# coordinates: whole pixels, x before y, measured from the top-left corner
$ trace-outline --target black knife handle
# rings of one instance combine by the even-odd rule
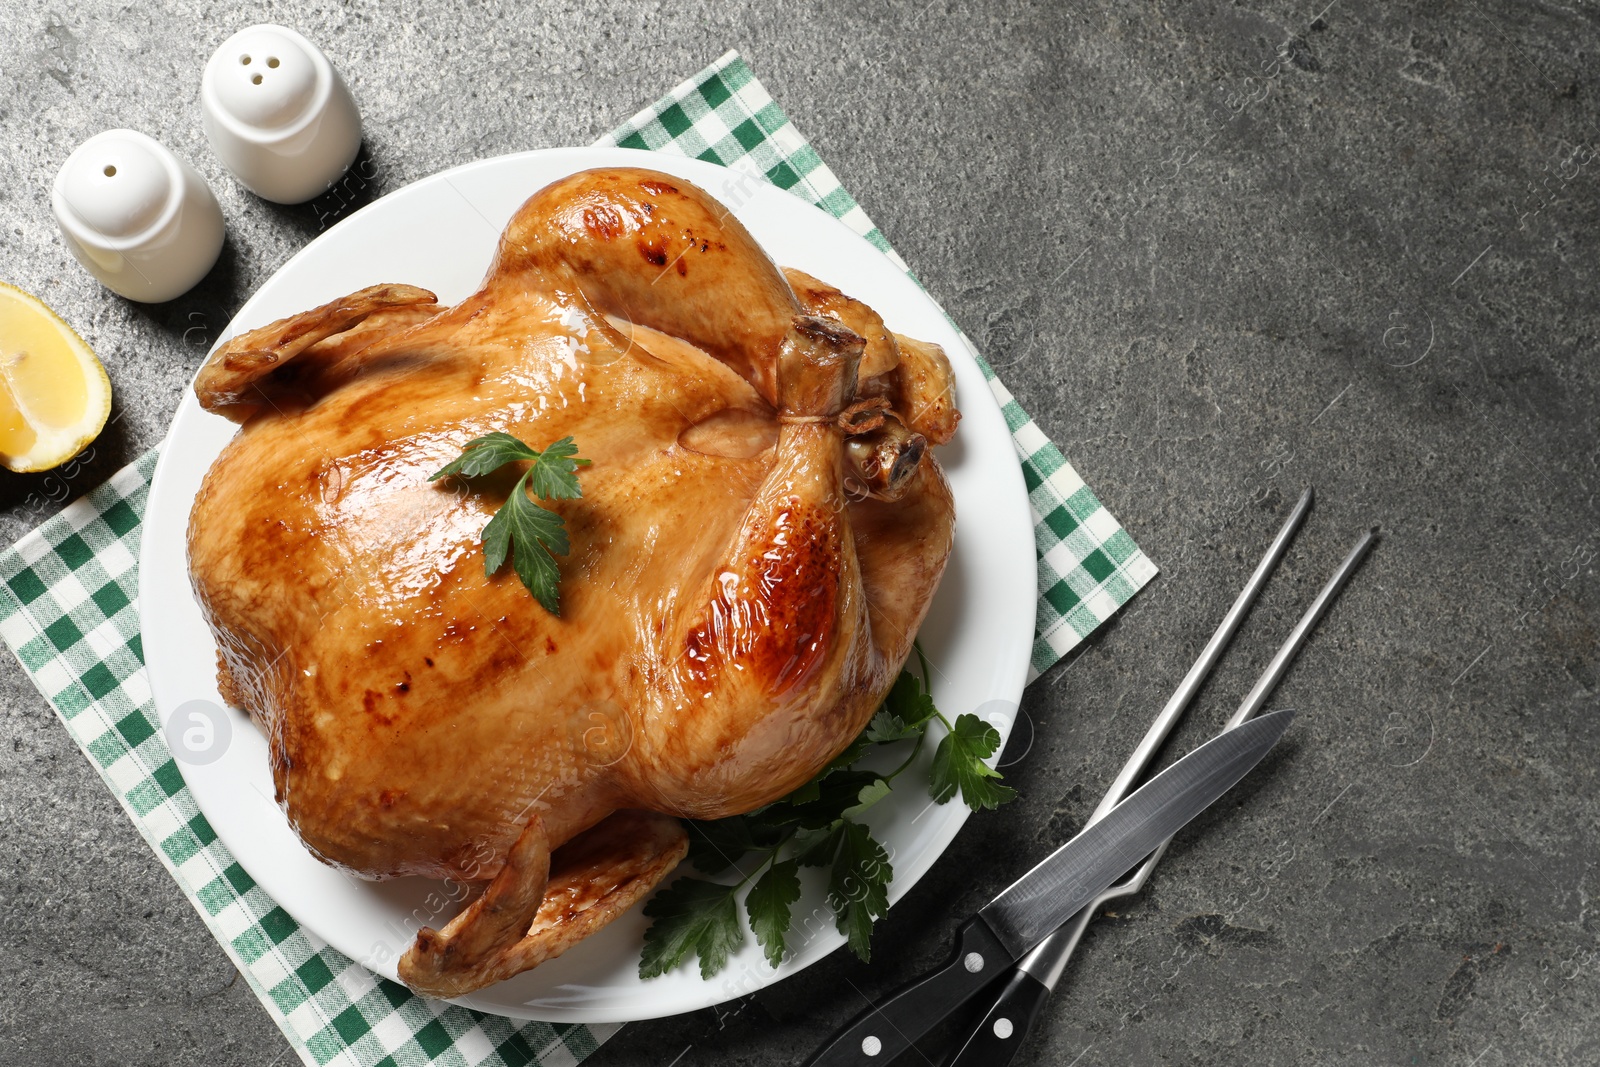
[[[1013,959],[984,921],[974,917],[957,931],[957,949],[947,964],[901,988],[836,1032],[806,1063],[806,1067],[876,1067],[889,1062],[1004,973]]]
[[[1035,977],[1021,970],[1014,970],[1009,981],[991,1009],[973,1031],[948,1067],[1005,1067],[1015,1056],[1052,991]]]

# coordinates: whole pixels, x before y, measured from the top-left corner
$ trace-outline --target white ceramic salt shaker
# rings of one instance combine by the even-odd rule
[[[361,119],[349,88],[324,54],[298,31],[275,25],[256,25],[235,33],[216,50],[203,71],[201,97],[203,128],[216,155],[243,184],[264,199],[287,204],[306,202],[329,188],[355,160],[361,141]]]
[[[214,265],[222,248],[225,229],[219,204],[200,174],[153,138],[134,130],[112,129],[92,137],[70,155],[58,173],[52,187],[52,210],[69,250],[87,270],[112,291],[135,301],[160,302],[175,298],[195,285]]]

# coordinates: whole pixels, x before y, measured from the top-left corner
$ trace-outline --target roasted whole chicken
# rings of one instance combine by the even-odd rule
[[[248,711],[268,737],[277,799],[302,841],[323,861],[366,878],[431,875],[483,888],[443,929],[422,928],[399,964],[404,981],[435,997],[464,994],[550,960],[645,896],[687,851],[679,816],[706,820],[749,811],[803,785],[861,731],[903,666],[951,551],[955,509],[931,445],[950,440],[958,420],[949,365],[939,347],[892,334],[873,310],[813,278],[777,268],[728,210],[683,179],[636,168],[577,173],[534,194],[509,222],[482,288],[452,308],[410,285],[379,285],[231,339],[210,357],[195,382],[201,404],[242,427],[210,469],[191,513],[188,550],[192,583],[219,648],[219,686],[226,700]],[[475,437],[503,430],[538,448],[569,435],[592,465],[580,473],[582,498],[552,502],[571,539],[560,566],[560,615],[544,610],[509,568],[486,577],[480,536],[517,476],[428,480]]]

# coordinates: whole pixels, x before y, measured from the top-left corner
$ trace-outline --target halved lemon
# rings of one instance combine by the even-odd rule
[[[105,424],[110,411],[111,389],[105,370],[89,346],[44,303],[27,293],[0,281],[0,464],[16,472],[44,471],[69,461],[95,439]]]

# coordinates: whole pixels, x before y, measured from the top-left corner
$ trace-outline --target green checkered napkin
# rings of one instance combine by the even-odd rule
[[[0,555],[0,634],[16,655],[306,1064],[346,1067],[425,1064],[476,1065],[577,1064],[618,1028],[508,1020],[424,999],[370,972],[314,937],[269,898],[225,850],[196,805],[164,743],[145,674],[136,603],[140,524],[157,455],[152,451]],[[1127,601],[1156,571],[985,364],[983,369],[1013,432],[1033,505],[1040,560],[1038,632],[1032,660],[1034,675],[1044,670]],[[687,155],[752,172],[831,212],[904,267],[888,243],[738,57],[732,51],[601,142]]]

